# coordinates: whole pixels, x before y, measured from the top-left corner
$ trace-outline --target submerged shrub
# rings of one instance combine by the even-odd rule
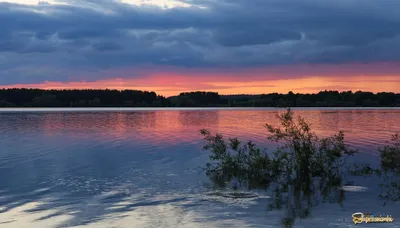
[[[229,142],[225,142],[222,136],[218,134],[212,135],[208,130],[202,129],[201,133],[204,137],[206,144],[204,147],[205,150],[211,150],[210,160],[213,161],[206,164],[205,172],[219,187],[225,187],[233,180],[237,181],[238,185],[241,186],[245,185],[250,188],[259,188],[268,187],[272,180],[276,180],[279,170],[278,163],[275,161],[270,159],[266,151],[263,151],[258,148],[250,141],[244,144],[236,138],[230,138]]]
[[[221,134],[212,135],[210,131],[204,129],[200,131],[203,136],[206,143],[203,149],[211,151],[210,158],[211,162],[207,163],[205,170],[207,175],[213,179],[222,180],[222,184],[229,182],[235,178],[241,186],[245,185],[250,188],[267,188],[272,182],[290,184],[299,183],[307,183],[314,178],[327,178],[332,181],[335,180],[339,184],[342,177],[349,173],[353,175],[363,175],[368,173],[368,166],[356,164],[347,160],[347,158],[359,152],[352,148],[344,142],[344,135],[342,131],[330,137],[324,138],[320,138],[310,129],[310,125],[301,117],[295,118],[293,113],[289,108],[286,112],[277,115],[281,126],[275,127],[266,123],[266,128],[269,134],[268,139],[272,142],[278,143],[278,147],[271,155],[266,151],[259,148],[251,141],[244,143],[235,138],[230,138],[226,142]]]
[[[206,175],[219,187],[225,187],[234,180],[237,184],[236,188],[240,187],[272,189],[274,193],[274,199],[269,208],[281,208],[283,204],[287,205],[288,216],[284,220],[285,226],[297,216],[305,217],[309,215],[311,207],[321,201],[333,201],[341,203],[344,199],[344,191],[340,188],[347,175],[372,175],[374,170],[367,165],[359,164],[349,161],[348,158],[359,152],[344,142],[344,133],[340,132],[330,137],[320,138],[312,131],[309,124],[300,116],[296,118],[291,110],[287,108],[286,112],[276,115],[281,125],[277,127],[267,124],[268,140],[278,144],[278,148],[270,153],[257,147],[251,141],[244,143],[235,138],[224,139],[219,133],[214,135],[206,129],[200,130],[206,143],[203,149],[211,151],[210,159],[205,168]]]
[[[393,201],[400,201],[400,182],[399,178],[400,174],[400,135],[396,134],[392,136],[392,140],[384,147],[379,149],[381,160],[381,169],[376,171],[378,175],[383,177],[384,183],[380,184],[382,191],[380,195],[383,199]]]

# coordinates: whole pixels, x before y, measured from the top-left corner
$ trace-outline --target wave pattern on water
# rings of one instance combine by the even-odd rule
[[[198,167],[204,165],[209,154],[201,150],[202,140],[198,131],[204,127],[228,137],[237,137],[247,140],[253,140],[262,147],[271,147],[266,138],[265,123],[279,124],[275,116],[282,109],[228,109],[156,110],[152,109],[134,110],[112,110],[70,111],[57,110],[53,112],[32,110],[20,112],[13,110],[0,112],[0,227],[191,227],[277,227],[279,212],[265,212],[269,196],[260,194],[255,197],[241,198],[219,196],[206,185],[207,179]],[[395,133],[400,132],[400,109],[320,109],[300,109],[295,111],[312,124],[312,128],[321,136],[329,136],[343,129],[347,142],[358,148],[366,155],[376,155],[376,148],[383,145]],[[378,208],[376,202],[368,198],[373,190],[364,183],[346,187],[351,197],[345,209],[330,205],[321,207],[312,219],[298,223],[298,227],[307,227],[311,224],[317,227],[324,225],[352,227],[349,218],[354,211],[367,206]],[[382,212],[394,210],[387,206]]]

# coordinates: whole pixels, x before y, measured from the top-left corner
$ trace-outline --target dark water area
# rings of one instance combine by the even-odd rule
[[[267,205],[270,197],[267,192],[255,191],[257,197],[231,198],[214,193],[207,178],[200,169],[208,160],[208,152],[202,150],[203,142],[199,130],[203,128],[229,136],[253,141],[261,147],[274,148],[266,139],[265,123],[279,124],[275,116],[281,109],[190,109],[170,110],[166,109],[112,110],[40,110],[2,109],[0,113],[0,227],[163,227],[279,227],[282,211],[267,211]],[[295,114],[300,115],[310,122],[313,130],[320,136],[329,136],[343,129],[347,143],[362,151],[357,159],[374,164],[380,163],[377,148],[385,144],[393,134],[400,132],[400,109],[295,109]],[[351,214],[360,211],[366,211],[378,214],[394,216],[396,222],[389,224],[360,224],[367,227],[400,227],[395,218],[400,218],[400,205],[395,203],[384,204],[378,197],[379,189],[377,180],[360,178],[346,188],[346,199],[342,206],[327,203],[314,208],[310,217],[296,221],[295,227],[355,227],[351,219]]]

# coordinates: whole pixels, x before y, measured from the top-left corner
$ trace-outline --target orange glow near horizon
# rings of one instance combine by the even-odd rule
[[[393,77],[380,77],[380,82],[373,79],[358,77],[354,77],[352,81],[348,81],[344,83],[337,81],[338,77],[333,78],[320,77],[293,79],[288,79],[268,81],[219,81],[219,80],[204,82],[199,82],[195,79],[191,84],[190,82],[182,83],[177,82],[171,77],[165,76],[165,78],[159,78],[169,80],[169,84],[158,83],[156,82],[150,85],[151,79],[149,79],[149,85],[142,85],[135,80],[110,79],[91,82],[46,82],[39,84],[20,84],[3,86],[3,88],[28,88],[51,89],[115,89],[119,90],[130,89],[152,91],[164,96],[171,96],[179,94],[180,92],[197,91],[209,91],[218,92],[221,94],[252,94],[271,93],[275,92],[282,93],[286,93],[290,91],[297,93],[315,93],[323,90],[354,91],[360,90],[374,92],[400,92],[400,81],[393,81]]]
[[[287,67],[283,69],[287,72],[280,72],[275,69],[269,69],[265,70],[255,69],[247,71],[241,70],[230,72],[210,72],[191,70],[186,71],[170,69],[164,70],[158,69],[154,72],[144,72],[142,77],[130,77],[130,72],[134,72],[134,69],[127,69],[105,72],[104,75],[124,75],[123,78],[117,77],[111,79],[107,79],[88,82],[87,81],[53,82],[48,81],[37,84],[19,84],[0,86],[3,88],[29,88],[52,89],[115,89],[119,90],[130,89],[152,91],[164,96],[170,96],[177,95],[182,92],[199,91],[209,91],[218,92],[221,94],[252,94],[271,93],[275,92],[282,93],[286,93],[290,91],[297,93],[315,93],[323,90],[354,91],[360,90],[374,92],[391,92],[400,93],[400,75],[395,72],[382,74],[374,73],[367,69],[363,69],[368,74],[361,74],[358,72],[351,72],[355,68],[347,67],[327,67],[293,68]],[[310,69],[315,71],[309,76],[305,76]]]

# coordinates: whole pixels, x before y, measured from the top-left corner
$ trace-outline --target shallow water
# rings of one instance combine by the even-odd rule
[[[0,114],[0,227],[137,227],[141,228],[154,227],[279,227],[282,211],[267,211],[268,194],[264,192],[251,193],[258,197],[236,198],[226,197],[213,191],[199,167],[204,165],[208,158],[208,153],[201,150],[202,144],[199,130],[205,128],[230,136],[253,140],[261,146],[272,147],[266,140],[266,131],[263,126],[266,122],[277,124],[275,116],[281,109],[181,109],[177,110],[161,109],[105,109],[1,109]],[[358,159],[374,163],[378,162],[376,148],[384,144],[392,134],[400,132],[400,109],[320,109],[296,109],[296,113],[301,115],[311,122],[313,128],[320,136],[328,136],[340,130],[344,130],[347,142],[360,149],[362,153]],[[383,207],[383,202],[378,199],[379,190],[376,181],[356,180],[355,187],[347,187],[346,199],[342,207],[335,204],[325,204],[315,207],[310,218],[296,221],[296,227],[319,227],[323,226],[352,227],[351,214],[359,211],[385,215],[390,214],[400,219],[400,205],[390,203]],[[399,222],[391,224],[373,224],[374,227],[400,227]]]

